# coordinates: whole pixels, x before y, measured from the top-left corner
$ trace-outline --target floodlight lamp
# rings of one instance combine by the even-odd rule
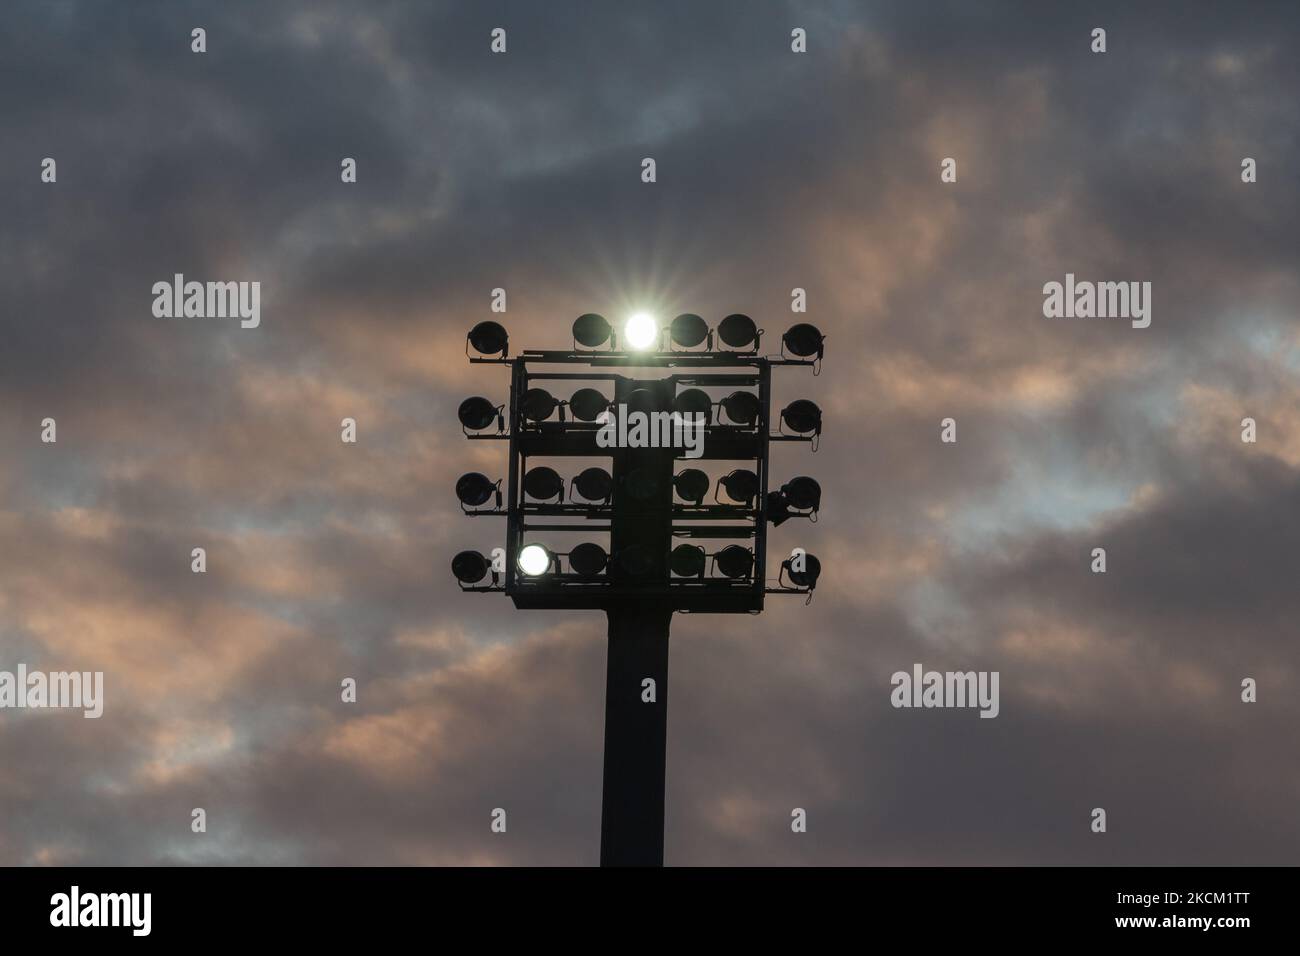
[[[569,552],[568,559],[571,570],[580,576],[586,578],[592,578],[598,576],[607,567],[608,557],[603,547],[595,542],[588,542],[577,545]]]
[[[815,433],[820,434],[822,421],[822,414],[820,409],[813,401],[801,399],[793,402],[782,410],[781,417],[786,426],[798,434]]]
[[[468,473],[463,475],[457,480],[455,489],[458,499],[463,506],[469,508],[475,508],[487,503],[495,494],[497,498],[497,506],[500,507],[500,482],[494,482],[482,473]]]
[[[701,389],[695,388],[687,388],[676,395],[673,400],[672,405],[673,410],[681,415],[688,421],[698,421],[702,415],[705,423],[710,423],[713,403],[709,395]]]
[[[708,476],[703,470],[688,468],[675,475],[673,482],[677,495],[684,500],[698,505],[702,504],[711,484]]]
[[[672,322],[670,328],[670,336],[673,343],[684,348],[690,348],[700,345],[709,337],[709,329],[703,318],[696,314],[684,313],[676,317]]]
[[[499,406],[494,405],[489,399],[480,396],[476,396],[465,399],[458,408],[458,418],[464,428],[468,430],[479,431],[487,428],[496,420],[499,432],[504,430],[504,422]]]
[[[679,544],[670,554],[669,562],[672,573],[682,577],[702,577],[705,569],[706,557],[704,549],[698,546],[687,544]]]
[[[720,479],[720,485],[734,501],[750,504],[759,492],[759,480],[755,472],[745,469],[736,469]]]
[[[470,585],[476,584],[486,576],[490,566],[486,557],[477,551],[462,551],[454,556],[451,566],[453,575],[461,584]]]
[[[534,388],[526,391],[520,403],[520,411],[526,419],[536,422],[546,421],[553,413],[559,403],[547,390],[540,388]]]
[[[746,426],[752,426],[758,419],[761,409],[759,397],[751,392],[738,391],[732,393],[722,400],[722,406],[728,417],[734,423]]]
[[[748,548],[733,544],[726,547],[714,555],[714,559],[718,569],[725,577],[736,578],[747,576],[752,568],[753,554]]]
[[[807,323],[800,323],[791,327],[782,337],[783,347],[796,357],[805,358],[815,355],[822,358],[824,337],[817,327]]]
[[[546,548],[537,544],[529,544],[522,548],[519,554],[517,563],[520,571],[527,576],[534,577],[547,573],[552,563],[552,556]]]
[[[574,341],[587,348],[597,348],[609,340],[612,332],[609,322],[601,315],[594,313],[587,313],[580,316],[574,321],[572,329]]]
[[[474,326],[467,336],[468,343],[478,352],[485,355],[495,355],[499,353],[504,357],[507,351],[508,341],[508,334],[502,325],[494,321],[483,321]]]
[[[816,512],[819,508],[821,493],[820,485],[815,479],[805,476],[800,476],[792,479],[781,487],[781,492],[792,507],[799,510]]]
[[[569,402],[569,407],[575,418],[585,422],[594,422],[599,418],[600,414],[609,408],[610,402],[601,392],[593,388],[582,388],[574,392]]]
[[[612,492],[612,477],[605,469],[598,467],[590,467],[579,473],[574,480],[574,486],[579,494],[585,499],[592,501],[608,501]]]
[[[735,313],[725,317],[718,327],[718,337],[728,346],[734,349],[745,349],[751,346],[756,349],[759,332],[752,318],[745,314]]]
[[[820,574],[820,561],[813,555],[805,552],[799,559],[791,558],[782,562],[782,567],[789,575],[791,582],[796,586],[811,590],[815,587]],[[796,559],[802,564],[802,570],[795,570]]]
[[[647,312],[638,312],[630,316],[624,327],[624,340],[631,349],[642,351],[647,350],[655,344],[659,335],[659,328],[654,318]]]
[[[558,497],[562,500],[564,483],[559,474],[552,468],[545,466],[539,466],[531,469],[524,475],[523,485],[524,491],[530,497],[538,500],[545,501]]]

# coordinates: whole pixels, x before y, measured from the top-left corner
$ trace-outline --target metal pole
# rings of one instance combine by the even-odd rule
[[[660,602],[637,602],[608,609],[609,632],[601,836],[601,866],[663,866],[669,632],[672,612]],[[651,695],[647,679],[653,680],[653,701],[647,700]]]

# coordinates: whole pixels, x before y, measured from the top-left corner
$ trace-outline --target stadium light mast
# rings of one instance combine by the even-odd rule
[[[505,553],[496,560],[478,551],[462,551],[452,560],[452,571],[464,591],[505,593],[521,609],[597,609],[609,618],[600,865],[662,866],[669,631],[672,613],[760,613],[766,594],[813,594],[821,569],[817,558],[798,549],[782,562],[775,588],[766,579],[767,529],[794,517],[816,518],[821,492],[815,479],[798,475],[769,491],[769,448],[775,441],[818,442],[822,412],[813,402],[801,398],[772,416],[771,373],[775,366],[821,366],[824,338],[816,327],[801,322],[784,333],[780,355],[759,355],[762,332],[748,315],[731,314],[712,330],[699,315],[681,314],[664,328],[648,312],[631,315],[619,334],[603,316],[588,312],[574,321],[572,349],[524,351],[510,358],[508,332],[495,321],[480,322],[466,337],[470,362],[507,366],[511,376],[508,402],[471,397],[460,404],[458,417],[468,438],[509,442],[508,475],[500,481],[474,471],[457,480],[456,494],[466,514],[506,517]],[[600,459],[571,477],[569,485],[552,464],[569,459]],[[670,373],[647,379],[619,373],[657,369]],[[553,393],[581,384],[566,401]],[[574,535],[605,540],[565,544]],[[721,474],[715,479],[695,464],[708,464]]]

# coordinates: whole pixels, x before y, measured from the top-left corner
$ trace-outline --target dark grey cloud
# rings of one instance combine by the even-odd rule
[[[773,332],[787,323],[791,287],[804,287],[831,349],[822,377],[784,377],[779,398],[814,397],[828,412],[819,453],[781,449],[774,467],[823,482],[825,521],[774,531],[774,547],[808,546],[829,568],[812,606],[776,603],[760,618],[681,617],[673,626],[667,842],[673,863],[1295,863],[1299,849],[1290,819],[1300,781],[1288,760],[1297,675],[1292,590],[1300,450],[1297,237],[1295,13],[1286,4],[1119,4],[1077,9],[1034,4],[388,4],[17,4],[0,39],[5,215],[0,227],[0,662],[107,671],[106,718],[5,712],[1,752],[0,852],[4,862],[589,863],[597,860],[604,641],[601,617],[530,614],[456,590],[445,565],[456,549],[491,546],[499,529],[460,517],[449,490],[461,470],[502,470],[501,448],[467,447],[451,421],[465,394],[504,394],[505,378],[463,363],[463,335],[503,285],[516,342],[564,342],[571,315],[651,304],[667,313],[749,311]],[[172,275],[263,280],[262,328],[153,319],[150,285]],[[1153,327],[1043,320],[1041,286],[1063,274],[1154,282]],[[889,674],[913,664],[1002,671],[1002,716],[890,708]],[[1092,806],[1111,813],[1105,838],[1086,830]],[[58,185],[36,181],[42,156],[58,158]],[[341,677],[359,678],[358,704],[337,702]],[[341,417],[358,418],[360,444],[338,442]],[[509,29],[509,54],[488,54],[492,27]],[[792,26],[810,30],[807,56],[788,52]],[[494,806],[510,811],[508,837],[487,830]],[[942,157],[958,158],[959,184],[937,182]],[[359,183],[338,183],[341,157],[358,158]],[[1243,676],[1259,679],[1259,704],[1238,702]],[[793,806],[809,809],[809,834],[789,833]],[[207,28],[209,53],[189,53],[190,27]],[[193,806],[209,810],[209,834],[188,832]],[[1095,25],[1107,27],[1110,53],[1087,52]],[[1094,546],[1108,548],[1109,573],[1087,572]],[[639,183],[641,157],[657,158],[659,183]],[[209,549],[207,576],[187,570],[196,545]],[[1240,183],[1241,157],[1259,160],[1259,183]],[[958,445],[937,442],[945,416],[958,419]],[[1261,423],[1258,445],[1238,440],[1246,415]],[[58,418],[59,443],[38,442],[45,416]]]

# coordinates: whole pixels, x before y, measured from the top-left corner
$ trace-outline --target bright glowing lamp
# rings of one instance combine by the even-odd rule
[[[530,544],[521,549],[518,558],[518,565],[521,572],[529,576],[536,576],[546,573],[550,568],[552,559],[550,554],[546,548],[537,544]]]
[[[637,350],[646,350],[656,343],[659,333],[658,326],[653,317],[647,312],[638,312],[629,317],[624,328],[624,341],[631,348]]]

